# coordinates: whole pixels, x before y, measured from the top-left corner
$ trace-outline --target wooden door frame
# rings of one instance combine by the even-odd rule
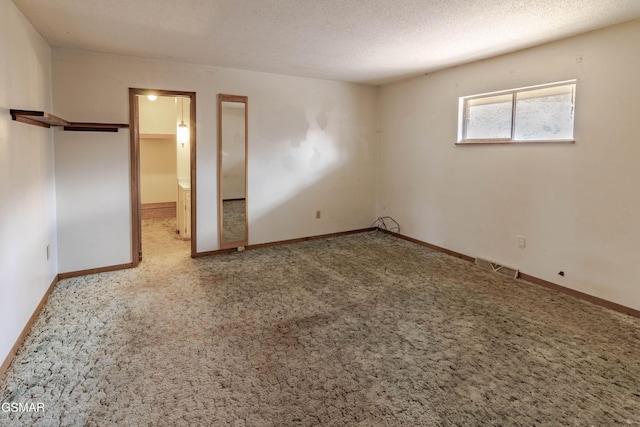
[[[190,99],[190,121],[189,125],[190,135],[190,178],[191,208],[191,257],[195,257],[197,252],[196,195],[196,92],[133,88],[129,88],[130,130],[130,167],[131,187],[132,249],[132,261],[133,267],[137,267],[141,259],[142,254],[141,243],[141,212],[140,179],[140,149],[139,126],[139,106],[137,96],[155,95],[160,96],[182,97]]]

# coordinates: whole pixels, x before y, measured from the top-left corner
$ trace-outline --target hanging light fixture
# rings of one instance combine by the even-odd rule
[[[184,98],[181,98],[181,108],[182,112],[181,121],[177,128],[177,142],[184,147],[185,143],[189,141],[189,130],[188,126],[184,123]]]

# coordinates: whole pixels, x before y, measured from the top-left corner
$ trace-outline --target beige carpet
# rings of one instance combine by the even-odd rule
[[[65,280],[56,289],[0,386],[0,403],[44,403],[44,413],[0,413],[0,425],[71,426],[209,425],[216,426],[549,426],[566,425],[585,426],[640,425],[640,321],[533,285],[482,270],[469,263],[375,232],[193,260],[189,258],[188,242],[181,242],[163,222],[145,224],[153,236],[143,242],[144,260],[139,268]]]

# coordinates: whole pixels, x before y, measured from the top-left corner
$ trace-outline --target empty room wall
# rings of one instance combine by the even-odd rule
[[[3,363],[44,294],[57,275],[57,254],[54,167],[53,130],[12,121],[9,108],[51,111],[51,83],[50,48],[10,0],[0,0],[0,87],[0,158],[0,365]],[[50,245],[50,256],[47,261],[47,245]]]
[[[640,178],[640,77],[640,21],[634,21],[539,47],[382,86],[379,91],[380,146],[378,215],[391,215],[401,224],[403,234],[468,255],[481,257],[520,269],[524,273],[636,309],[640,309],[640,289],[638,283],[637,243],[640,239],[640,198],[636,192]],[[577,82],[575,114],[575,144],[499,145],[457,146],[458,97],[576,78]],[[517,249],[517,235],[527,236],[526,249]]]
[[[216,107],[218,93],[248,96],[249,139],[248,156],[248,181],[249,245],[369,227],[375,217],[376,117],[376,88],[371,86],[302,78],[72,50],[52,49],[54,109],[57,114],[75,121],[127,123],[129,118],[128,91],[129,87],[194,91],[197,95],[197,248],[199,252],[218,249]],[[129,133],[122,130],[116,134],[56,133],[56,172],[61,273],[131,262],[131,230],[129,184]],[[315,219],[315,210],[322,210],[321,219]]]

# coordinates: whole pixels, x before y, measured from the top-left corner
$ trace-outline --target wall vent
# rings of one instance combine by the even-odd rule
[[[513,278],[517,278],[519,274],[519,270],[514,268],[498,264],[494,262],[479,258],[475,258],[475,264],[484,269],[499,273]]]

